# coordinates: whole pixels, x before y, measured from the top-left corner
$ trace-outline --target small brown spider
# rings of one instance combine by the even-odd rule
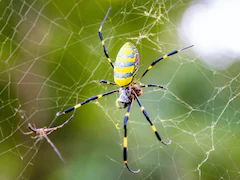
[[[18,126],[20,130],[23,133],[21,134],[28,135],[33,134],[37,135],[32,137],[32,138],[35,139],[37,139],[37,141],[42,140],[44,138],[46,139],[48,143],[52,146],[54,150],[57,154],[60,159],[64,162],[65,162],[65,161],[61,154],[56,147],[48,137],[48,135],[52,133],[54,131],[60,128],[61,128],[67,123],[74,117],[74,115],[75,111],[69,118],[68,120],[64,122],[65,123],[58,126],[51,128],[44,127],[42,128],[37,128],[29,123],[28,124],[28,128],[32,131],[27,132],[23,131],[20,126]]]

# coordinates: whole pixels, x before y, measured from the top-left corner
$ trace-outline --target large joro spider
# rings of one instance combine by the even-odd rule
[[[118,89],[101,94],[93,96],[78,104],[65,110],[65,111],[61,113],[59,112],[55,115],[59,116],[63,115],[76,109],[89,102],[117,92],[121,95],[116,101],[116,105],[118,109],[128,108],[124,118],[124,128],[123,151],[123,157],[124,163],[129,171],[133,173],[137,173],[141,170],[134,171],[130,169],[127,163],[127,124],[129,117],[131,108],[134,100],[136,100],[143,114],[152,127],[152,129],[160,142],[161,142],[165,145],[169,145],[171,142],[171,140],[167,143],[163,141],[156,129],[156,128],[151,121],[145,109],[141,103],[138,97],[143,93],[141,87],[156,87],[165,89],[164,87],[159,85],[154,84],[142,85],[144,84],[137,85],[136,83],[143,78],[150,69],[157,63],[161,60],[169,57],[170,56],[180,52],[193,46],[193,45],[179,50],[175,50],[155,60],[151,64],[147,69],[137,80],[133,81],[139,67],[139,54],[137,49],[132,43],[128,42],[123,45],[117,55],[115,63],[113,64],[108,54],[101,31],[104,24],[109,13],[111,8],[109,8],[101,25],[99,29],[99,36],[103,47],[104,53],[108,61],[114,70],[114,82],[105,81],[104,79],[99,82],[106,84],[114,85],[120,87]],[[69,119],[58,127],[62,127],[70,121]],[[119,104],[119,102],[123,104],[121,107]]]

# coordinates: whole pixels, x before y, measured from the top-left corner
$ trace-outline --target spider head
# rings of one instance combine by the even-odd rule
[[[120,102],[126,104],[130,103],[131,101],[130,97],[131,93],[131,86],[129,86],[125,88],[120,88],[119,92],[120,96],[118,100]]]

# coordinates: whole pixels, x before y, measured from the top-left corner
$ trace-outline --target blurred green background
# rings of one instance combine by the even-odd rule
[[[144,89],[145,94],[140,97],[143,104],[162,137],[166,141],[172,140],[171,146],[165,146],[159,143],[136,103],[133,107],[128,125],[128,163],[133,170],[142,169],[138,175],[132,174],[124,167],[122,156],[123,126],[123,118],[126,110],[120,110],[115,107],[115,101],[119,95],[112,95],[93,102],[78,109],[73,120],[64,127],[52,133],[49,137],[65,159],[66,163],[61,162],[54,150],[46,140],[38,141],[22,134],[17,125],[27,132],[28,121],[38,127],[53,127],[65,121],[70,115],[62,116],[56,119],[55,114],[91,96],[117,88],[106,85],[100,85],[99,80],[103,79],[113,81],[113,72],[104,55],[97,32],[108,8],[112,8],[103,29],[103,34],[108,51],[113,61],[122,45],[128,41],[134,43],[139,50],[141,63],[138,75],[144,72],[146,67],[155,59],[173,50],[187,46],[192,44],[183,45],[178,39],[179,30],[177,26],[184,12],[193,1],[144,1],[122,1],[118,0],[82,1],[71,0],[67,1],[44,0],[38,1],[12,1],[2,0],[0,8],[0,40],[1,44],[0,65],[0,179],[183,179],[238,179],[240,164],[239,121],[240,117],[239,88],[239,72],[240,64],[236,63],[227,69],[221,70],[215,70],[202,63],[201,55],[193,53],[192,48],[159,63],[140,81],[145,84],[154,83],[166,86],[170,90],[166,91],[155,89]]]

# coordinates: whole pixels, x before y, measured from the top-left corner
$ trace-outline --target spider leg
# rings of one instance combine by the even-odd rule
[[[115,82],[111,82],[104,80],[100,80],[100,83],[105,84],[112,85],[116,85],[116,83]]]
[[[34,133],[38,132],[36,131],[38,130],[29,123],[28,124],[28,128]]]
[[[165,90],[169,90],[165,87],[160,85],[154,84],[150,84],[144,85],[146,84],[140,84],[140,87],[148,88],[149,87],[154,87],[161,88]]]
[[[195,45],[192,45],[178,50],[175,50],[159,58],[152,62],[150,66],[148,66],[147,70],[139,77],[141,78],[139,78],[135,81],[134,82],[135,84],[144,77],[147,72],[151,69],[152,69],[153,66],[160,61],[169,57],[180,52],[189,48],[193,47]]]
[[[54,150],[57,154],[61,160],[61,161],[65,163],[65,161],[61,154],[56,147],[48,137],[44,131],[44,128],[41,133],[41,134],[53,148]]]
[[[123,106],[120,106],[119,103],[119,98],[118,98],[115,103],[116,103],[116,106],[118,109],[122,109],[126,108],[128,104],[126,103],[123,104]]]
[[[27,132],[23,131],[20,126],[20,121],[18,124],[18,127],[22,134],[27,135],[29,135],[35,133],[35,131],[33,131],[30,129],[32,131]],[[28,125],[28,127],[29,127],[29,126]]]
[[[104,96],[106,96],[116,92],[119,92],[118,88],[117,90],[113,90],[105,93],[94,96],[93,96],[78,104],[75,104],[77,105],[71,107],[60,113],[59,111],[56,115],[56,116],[60,116],[70,112],[80,107],[85,104],[86,104],[91,101],[94,100],[101,98]]]
[[[35,133],[33,131],[25,132],[19,127],[19,130],[23,133],[21,134],[28,135]]]
[[[141,110],[146,118],[150,124],[152,128],[152,129],[160,142],[161,142],[165,145],[169,145],[171,144],[171,140],[167,143],[162,140],[158,132],[157,131],[156,127],[154,126],[149,117],[145,109],[142,105],[140,101],[135,92],[133,92],[134,95],[139,105]]]
[[[108,61],[112,67],[113,69],[114,67],[114,66],[108,54],[104,41],[102,34],[102,28],[110,11],[112,9],[110,8],[109,8],[105,16],[105,17],[100,26],[98,33],[103,47],[104,53],[107,58]]]
[[[75,109],[73,113],[65,122],[60,125],[50,128],[48,128],[44,129],[44,131],[46,134],[47,135],[51,134],[52,132],[63,127],[65,125],[72,119],[73,119],[76,109]]]
[[[134,101],[133,99],[132,101],[128,106],[127,112],[124,118],[124,132],[123,147],[123,155],[124,163],[129,171],[135,174],[139,173],[140,171],[140,169],[136,171],[131,170],[128,165],[127,162],[127,122],[129,118],[131,108]]]

